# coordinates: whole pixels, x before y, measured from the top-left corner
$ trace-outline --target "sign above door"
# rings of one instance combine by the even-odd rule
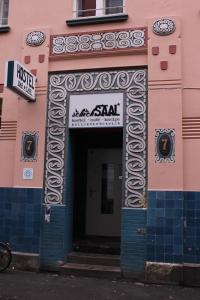
[[[70,96],[69,109],[69,128],[92,128],[119,127],[123,127],[123,93],[108,93],[104,94],[92,94],[72,95]]]

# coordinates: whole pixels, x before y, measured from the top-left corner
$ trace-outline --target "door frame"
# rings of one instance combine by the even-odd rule
[[[146,136],[147,87],[147,72],[146,68],[131,68],[122,70],[109,70],[69,72],[62,72],[49,74],[48,114],[47,116],[46,147],[44,178],[44,206],[62,206],[65,211],[65,219],[70,223],[73,204],[73,199],[68,191],[70,188],[70,161],[67,159],[69,150],[69,142],[68,115],[70,95],[75,94],[100,93],[123,93],[124,113],[123,128],[124,132],[123,151],[123,177],[122,188],[123,192],[122,201],[122,207],[131,209],[146,208],[146,191],[147,187],[146,164],[147,155],[146,146],[147,134]],[[72,226],[68,226],[66,230],[66,235],[70,236]],[[67,243],[71,243],[68,237]],[[62,225],[66,227],[66,223]]]

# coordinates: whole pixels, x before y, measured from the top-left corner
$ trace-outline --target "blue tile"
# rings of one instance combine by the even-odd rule
[[[155,248],[155,252],[158,254],[163,254],[164,252],[164,245],[156,245]]]
[[[157,217],[156,220],[156,226],[159,227],[164,227],[165,223],[165,218],[163,217]]]
[[[183,255],[173,255],[173,262],[176,263],[182,263],[183,261]]]
[[[185,247],[184,245],[184,254],[190,256],[194,256],[196,251],[195,248],[196,247]]]
[[[43,190],[41,189],[12,188],[0,188],[0,197],[2,202],[2,195],[4,195],[3,204],[1,207],[1,213],[0,234],[0,238],[5,238],[10,241],[12,245],[12,249],[15,251],[30,252],[28,251],[34,252],[36,248],[38,249],[40,225],[40,217],[37,226],[33,224],[39,214],[40,216],[40,209],[42,197]],[[37,235],[37,246],[32,242],[27,239],[32,238]],[[27,217],[29,219],[27,223],[26,221]],[[34,205],[30,203],[33,201]]]
[[[173,246],[171,245],[165,245],[164,248],[164,252],[170,254],[174,253],[173,252]]]
[[[175,218],[179,218],[179,220],[182,216],[183,218],[183,210],[181,209],[174,209],[174,216]]]
[[[173,227],[174,223],[175,220],[172,218],[165,218],[165,227]]]
[[[156,245],[158,245],[163,246],[164,244],[164,240],[165,240],[163,235],[156,235],[155,239]]]
[[[164,257],[164,261],[167,263],[172,263],[173,261],[173,255],[171,254],[165,254]]]
[[[171,192],[166,192],[166,199],[169,200],[173,200],[177,199],[177,193],[174,191],[169,191]]]
[[[196,263],[196,256],[190,255],[184,255],[184,262],[187,263]]]
[[[150,227],[147,227],[147,234],[148,234],[152,235],[156,233],[156,227],[152,226],[148,226]]]
[[[155,239],[156,239],[155,235],[147,235],[147,244],[152,245],[156,244],[155,243]]]
[[[156,199],[164,199],[162,200],[166,199],[166,192],[162,191],[157,191],[156,194]]]
[[[155,253],[153,252],[147,252],[147,261],[155,261]]]
[[[157,208],[155,214],[156,217],[164,217],[165,213],[165,210],[162,208]]]
[[[186,217],[189,218],[195,218],[195,210],[186,210]]]
[[[175,200],[174,207],[176,208],[180,208],[181,209],[182,208],[183,210],[184,203],[182,199],[181,200],[177,199],[179,200]]]
[[[148,199],[156,199],[156,191],[148,191]]]
[[[165,205],[166,208],[174,208],[175,204],[175,200],[167,199]]]
[[[170,208],[166,208],[165,211],[165,216],[168,218],[174,218],[174,209]]]
[[[165,235],[172,235],[173,233],[173,227],[169,226],[166,226],[164,230]]]
[[[189,236],[194,236],[195,232],[194,233],[194,228],[192,227],[186,227],[184,230],[184,235]]]
[[[183,200],[184,198],[184,193],[180,191],[177,191],[176,194],[176,199]]]
[[[151,218],[149,217],[154,218],[155,218],[156,214],[156,209],[148,209],[147,218]]]
[[[184,235],[184,246],[187,247],[195,247],[195,245],[197,242],[196,238],[197,237],[193,236],[188,237],[190,236],[185,237]]]
[[[195,212],[195,218],[199,219],[198,222],[200,221],[200,209],[196,209]],[[199,222],[199,224],[200,224],[200,223]]]
[[[182,245],[183,243],[183,236],[175,235],[173,237],[173,244],[176,245]]]
[[[164,262],[164,253],[156,253],[155,256],[155,261],[158,262]]]
[[[185,192],[184,196],[186,200],[190,200],[188,201],[192,200],[195,200],[195,193],[193,192]]]
[[[173,254],[174,254],[178,255],[183,254],[183,245],[181,244],[177,245],[176,243],[173,247]]]
[[[165,201],[163,200],[157,199],[156,202],[156,207],[159,208],[164,208],[165,206]]]
[[[200,238],[200,228],[198,226],[195,231],[197,237],[198,235]]]
[[[149,218],[148,216],[147,221],[147,226],[156,226],[156,218]]]
[[[155,230],[156,235],[163,235],[164,233],[164,227],[156,227]]]
[[[155,246],[153,245],[147,244],[147,253],[149,253],[154,254],[155,250]]]
[[[196,220],[193,218],[187,218],[187,226],[194,227],[196,226]]]

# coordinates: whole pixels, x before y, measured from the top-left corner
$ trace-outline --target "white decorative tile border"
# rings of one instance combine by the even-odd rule
[[[76,55],[89,55],[97,53],[105,54],[105,52],[110,51],[133,51],[143,50],[147,49],[147,28],[138,28],[136,29],[128,29],[112,31],[93,32],[87,33],[82,33],[66,35],[61,35],[51,36],[50,57],[61,56],[70,57]]]
[[[66,153],[65,149],[67,140],[66,136],[68,120],[67,105],[72,94],[76,94],[83,95],[87,93],[106,93],[110,91],[124,94],[124,127],[125,131],[124,142],[124,169],[123,173],[124,181],[124,189],[123,206],[131,208],[141,208],[146,207],[146,135],[146,112],[147,98],[146,91],[147,71],[144,69],[133,69],[129,70],[80,73],[67,73],[51,74],[49,80],[49,89],[48,110],[47,125],[46,148],[45,179],[45,192],[44,203],[50,205],[62,205],[64,202],[64,182],[66,157]]]

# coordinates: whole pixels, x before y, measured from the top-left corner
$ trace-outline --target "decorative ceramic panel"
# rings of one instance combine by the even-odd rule
[[[96,32],[65,35],[57,35],[51,37],[50,56],[54,57],[62,55],[66,57],[74,55],[88,55],[100,53],[104,54],[110,51],[125,51],[142,50],[147,49],[147,46],[146,28],[140,28],[136,29],[126,29],[122,31],[117,30],[115,31],[110,31]]]
[[[27,131],[22,133],[22,146],[21,157],[21,161],[25,161],[29,162],[36,161],[37,159],[37,154],[38,140],[39,136],[38,132],[32,131]]]
[[[172,34],[176,29],[176,26],[174,21],[169,19],[160,19],[156,21],[155,21],[153,25],[153,32],[157,35],[164,36]]]
[[[173,129],[156,129],[155,142],[155,158],[156,162],[161,162],[159,163],[166,162],[175,162],[175,130]]]
[[[100,93],[108,93],[108,91],[118,93],[124,93],[124,98],[125,114],[123,119],[124,121],[125,134],[124,147],[125,151],[124,166],[124,206],[134,208],[145,207],[146,183],[146,70],[128,70],[124,71],[111,71],[99,72],[77,73],[63,73],[50,75],[49,89],[48,115],[46,149],[45,192],[45,204],[64,204],[64,171],[66,159],[65,156],[67,121],[67,104],[71,95],[75,94]]]
[[[31,32],[27,35],[26,40],[27,45],[32,46],[30,47],[35,47],[40,46],[44,42],[46,37],[44,33],[40,31],[33,31]]]

